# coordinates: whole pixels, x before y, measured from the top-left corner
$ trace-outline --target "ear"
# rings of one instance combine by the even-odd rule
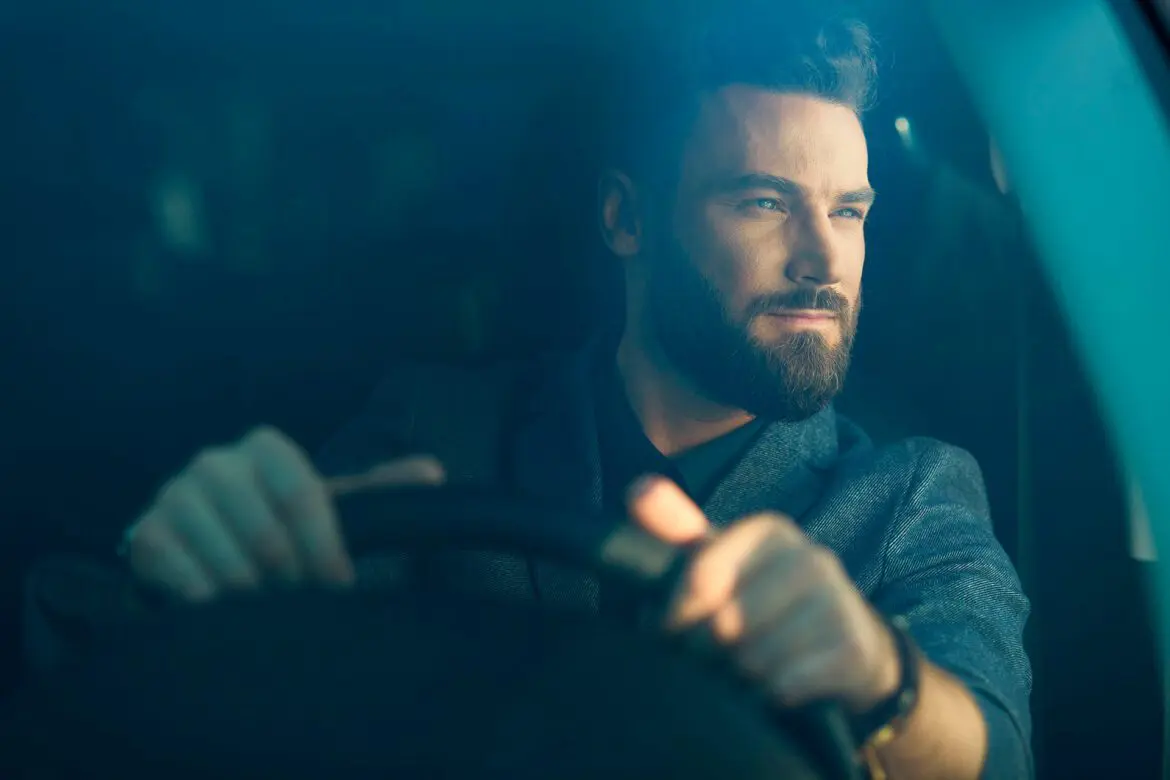
[[[628,175],[618,169],[608,169],[602,173],[599,182],[600,229],[606,246],[620,258],[635,257],[641,250],[643,230],[643,214],[636,186]]]

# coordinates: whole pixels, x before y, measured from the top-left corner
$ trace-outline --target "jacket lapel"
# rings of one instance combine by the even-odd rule
[[[591,351],[567,355],[556,355],[540,361],[522,384],[508,455],[508,468],[513,486],[522,494],[594,511],[602,509],[603,485]],[[772,423],[762,432],[712,492],[704,509],[715,526],[723,527],[744,516],[765,511],[782,512],[798,521],[810,535],[817,536],[819,530],[808,526],[811,511],[824,494],[839,453],[837,419],[831,406],[801,423]],[[543,598],[581,606],[597,606],[598,590],[595,580],[550,564],[539,563],[534,566],[535,586]],[[597,511],[598,521],[604,521],[604,515]]]
[[[718,526],[725,526],[744,516],[766,511],[781,512],[801,523],[823,494],[838,450],[835,412],[829,407],[806,421],[798,423],[772,423],[757,438],[723,480],[716,486],[704,508],[712,522]]]
[[[509,452],[512,483],[523,494],[589,509],[600,509],[603,489],[598,436],[598,424],[589,355],[554,355],[533,368],[530,384],[519,394],[521,404]],[[797,423],[770,423],[712,492],[704,508],[715,525],[724,526],[745,515],[763,511],[780,511],[800,521],[822,496],[839,453],[836,412],[830,406],[808,420]]]

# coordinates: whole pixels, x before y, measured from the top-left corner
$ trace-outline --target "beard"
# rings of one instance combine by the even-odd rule
[[[838,292],[825,288],[800,288],[788,294],[762,295],[751,301],[740,319],[731,314],[717,291],[682,252],[680,248],[657,258],[647,290],[647,310],[651,332],[667,359],[709,400],[771,421],[803,421],[824,409],[843,388],[855,336],[860,300],[855,305]],[[835,343],[829,343],[821,333],[807,331],[788,334],[775,341],[764,342],[752,335],[750,325],[757,317],[778,309],[818,310],[836,314],[841,338]]]

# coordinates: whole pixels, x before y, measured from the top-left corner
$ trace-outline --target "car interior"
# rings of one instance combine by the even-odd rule
[[[0,364],[3,368],[0,576],[0,698],[14,693],[22,682],[24,579],[32,561],[59,549],[109,557],[123,528],[193,452],[265,422],[285,431],[312,452],[359,410],[383,374],[405,355],[482,362],[579,343],[607,306],[613,268],[596,234],[595,187],[607,68],[682,11],[666,2],[550,4],[453,0],[179,2],[46,0],[0,8],[0,66],[8,91],[1,190],[8,227],[0,279]],[[1033,607],[1027,644],[1035,675],[1032,706],[1037,777],[1164,777],[1163,578],[1156,559],[1170,500],[1157,472],[1159,436],[1170,434],[1163,393],[1170,391],[1160,340],[1170,327],[1158,298],[1167,288],[1162,183],[1170,172],[1170,14],[1165,3],[1130,0],[1023,0],[991,4],[966,0],[859,0],[850,4],[873,28],[882,60],[877,103],[865,118],[879,203],[868,229],[865,306],[854,364],[839,408],[879,440],[928,435],[969,449],[983,468],[998,537],[1016,564]]]

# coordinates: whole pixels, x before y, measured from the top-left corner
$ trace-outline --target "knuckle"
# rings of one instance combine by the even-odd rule
[[[730,540],[743,539],[757,539],[762,538],[770,532],[772,527],[771,520],[765,515],[757,514],[743,519],[731,526],[724,534],[724,539]]]
[[[794,534],[794,530],[783,516],[770,513],[764,513],[749,517],[742,521],[729,532],[728,536],[734,535],[738,542],[758,548],[773,547],[783,548],[792,546],[801,537]]]
[[[263,424],[253,428],[245,435],[244,440],[248,442],[261,442],[267,440],[274,440],[279,439],[283,436],[278,429],[271,425]]]
[[[210,524],[214,524],[218,519],[217,515],[207,513],[203,491],[198,484],[185,480],[180,480],[170,485],[159,501],[156,523],[181,537],[188,538],[194,533]]]
[[[239,470],[236,456],[232,451],[222,448],[215,448],[202,451],[196,456],[188,469],[191,474],[202,479],[212,481],[218,481],[231,476]]]
[[[770,533],[781,533],[790,532],[794,527],[791,520],[786,516],[780,513],[773,511],[766,511],[750,517],[750,522],[758,529],[766,531]]]
[[[296,449],[296,445],[283,433],[278,429],[269,425],[261,425],[248,432],[240,442],[244,447],[253,451],[266,451]]]
[[[251,441],[248,450],[256,478],[276,505],[282,509],[297,505],[304,501],[316,499],[325,494],[325,483],[313,468],[308,458],[296,444],[278,432],[256,434]]]
[[[763,518],[766,528],[765,532],[774,542],[789,546],[807,544],[808,540],[802,530],[787,516],[777,513],[768,513]]]
[[[165,512],[165,516],[172,525],[176,515],[190,509],[199,500],[200,488],[190,479],[178,479],[168,484],[161,493],[158,504]]]
[[[161,521],[156,518],[151,518],[141,522],[133,528],[128,545],[132,562],[139,562],[146,558],[152,558],[165,551],[174,543],[171,536],[164,527]]]
[[[774,512],[765,512],[751,518],[750,522],[753,528],[758,532],[765,532],[771,534],[779,532],[787,526],[782,516]]]

